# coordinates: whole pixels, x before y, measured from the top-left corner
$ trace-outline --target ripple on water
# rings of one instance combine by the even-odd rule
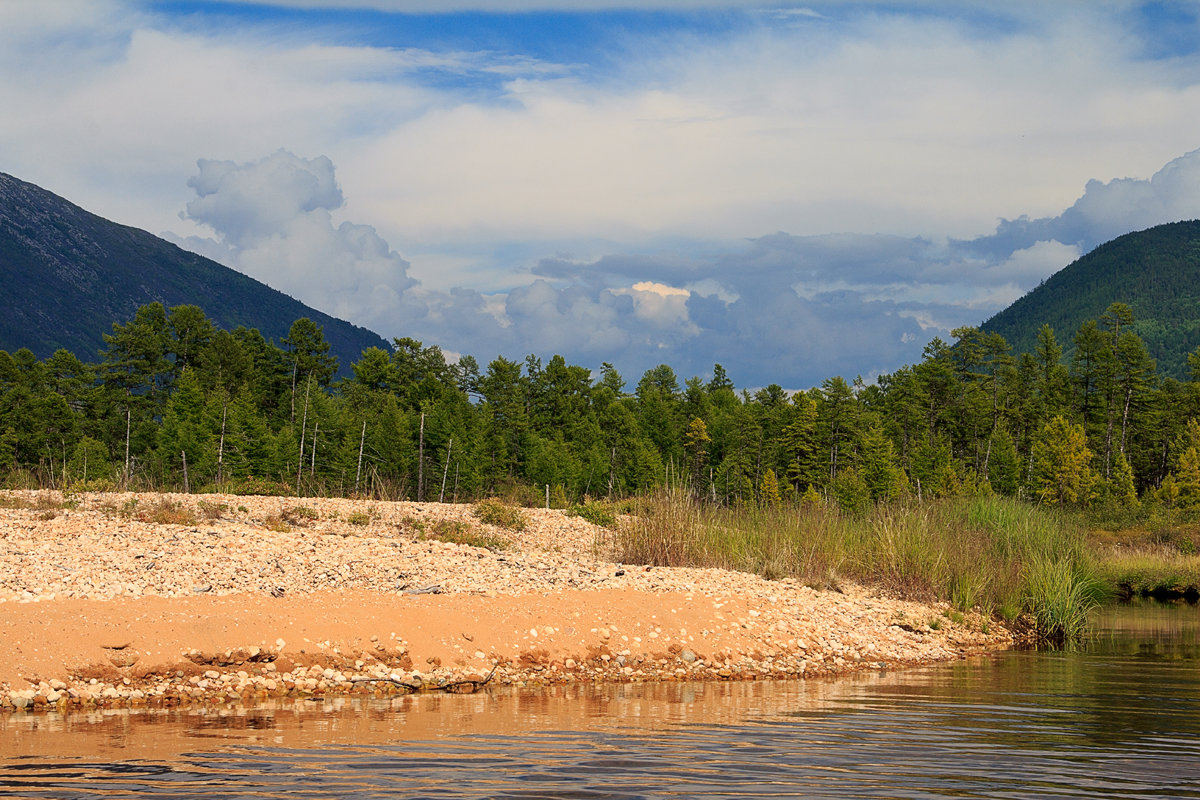
[[[0,721],[0,795],[40,798],[208,797],[301,798],[562,798],[983,797],[1200,798],[1200,672],[1197,668],[1197,611],[1186,608],[1113,612],[1101,621],[1102,633],[1089,647],[1073,652],[1016,652],[936,667],[827,681],[779,683],[574,687],[535,693],[507,689],[484,696],[433,696],[135,714],[12,715]]]

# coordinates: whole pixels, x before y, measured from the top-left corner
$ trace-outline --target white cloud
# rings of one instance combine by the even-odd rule
[[[1096,246],[1126,232],[1142,229],[1158,224],[1200,217],[1200,150],[1195,150],[1171,160],[1148,179],[1122,178],[1109,181],[1089,180],[1083,194],[1068,208],[1056,216],[1031,219],[1027,216],[1001,221],[993,235],[978,238],[967,245],[982,253],[1001,254],[1035,246],[1038,242],[1057,242],[1076,247],[1081,252],[1088,252]]]
[[[344,203],[331,161],[323,156],[305,160],[283,150],[244,165],[228,161],[200,160],[198,174],[188,182],[199,196],[187,205],[186,218],[215,232],[217,239],[190,238],[182,243],[237,267],[245,273],[326,312],[378,328],[393,328],[397,317],[413,306],[402,295],[416,284],[407,274],[408,264],[369,226],[344,222],[335,225],[331,214]]]
[[[818,20],[807,7],[738,2],[746,21],[724,33],[627,32],[598,63],[551,64],[527,54],[444,51],[397,39],[395,47],[356,45],[351,34],[291,26],[215,30],[195,17],[169,17],[155,5],[113,2],[0,3],[0,156],[4,169],[120,221],[163,232],[317,306],[394,336],[409,334],[481,357],[560,351],[574,360],[652,366],[666,359],[685,375],[722,360],[740,382],[804,384],[838,372],[879,372],[916,357],[929,334],[981,319],[1096,243],[1136,227],[1200,215],[1200,156],[1193,151],[1200,126],[1200,82],[1189,58],[1144,60],[1121,15],[1129,4],[970,3],[1002,24],[984,30],[943,7],[821,5]],[[346,3],[296,1],[282,6],[408,10],[567,8],[549,0],[422,0]],[[571,8],[696,8],[704,0],[585,0]]]

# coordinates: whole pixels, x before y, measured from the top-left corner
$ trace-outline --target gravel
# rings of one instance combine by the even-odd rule
[[[335,499],[115,493],[63,497],[53,492],[0,491],[0,615],[4,605],[142,597],[265,596],[286,600],[334,591],[363,591],[433,603],[458,597],[551,599],[569,592],[632,591],[647,602],[646,618],[609,630],[602,608],[568,645],[561,633],[569,621],[548,618],[527,630],[507,649],[443,667],[432,658],[422,673],[404,648],[303,664],[269,649],[240,657],[191,651],[179,656],[193,666],[170,674],[144,674],[115,654],[109,659],[119,674],[37,676],[28,686],[0,684],[0,708],[23,709],[171,703],[251,701],[254,697],[336,694],[478,689],[487,674],[492,684],[535,685],[581,681],[703,680],[814,676],[951,659],[1011,644],[1014,635],[975,615],[953,615],[946,608],[879,597],[858,586],[821,592],[790,579],[779,581],[718,569],[662,568],[620,564],[611,559],[611,533],[580,518],[545,509],[525,509],[526,529],[517,532],[481,523],[469,505]],[[653,621],[677,610],[666,605],[692,607],[704,620],[682,634]],[[485,547],[439,540],[446,537],[490,545]]]

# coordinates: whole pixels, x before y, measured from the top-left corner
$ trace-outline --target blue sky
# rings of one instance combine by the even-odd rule
[[[134,0],[8,0],[0,11],[0,167],[107,217],[152,231],[258,278],[316,307],[392,336],[412,336],[479,359],[559,354],[593,368],[612,361],[629,379],[663,361],[685,376],[707,374],[720,361],[739,385],[805,388],[835,374],[873,376],[919,359],[924,344],[960,325],[979,323],[1093,246],[1128,231],[1200,215],[1200,4],[1130,2],[786,3],[703,0],[395,0],[154,3]]]

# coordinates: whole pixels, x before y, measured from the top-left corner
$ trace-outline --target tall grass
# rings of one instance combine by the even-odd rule
[[[1132,596],[1138,595],[1171,599],[1179,597],[1194,597],[1200,594],[1200,554],[1180,552],[1179,548],[1163,543],[1147,543],[1130,547],[1112,547],[1100,555],[1099,570],[1101,576],[1125,595]]]
[[[830,506],[806,506],[721,508],[698,502],[685,492],[662,492],[642,500],[631,521],[622,526],[615,539],[619,557],[626,562],[673,566],[711,566],[759,573],[770,578],[791,576],[813,585],[836,586],[841,579],[869,584],[903,597],[944,600],[961,609],[978,609],[1013,619],[1027,611],[1038,634],[1051,639],[1078,635],[1089,611],[1104,595],[1084,550],[1084,530],[1075,520],[1048,509],[1000,497],[962,498],[923,502],[910,501],[878,506],[864,515],[847,515]]]

